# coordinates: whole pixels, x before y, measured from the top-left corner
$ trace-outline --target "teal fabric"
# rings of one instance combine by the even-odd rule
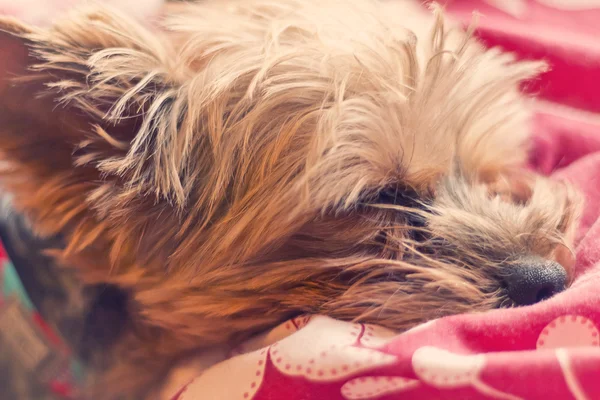
[[[25,308],[31,311],[35,311],[35,308],[32,303],[23,286],[16,270],[10,261],[4,261],[2,268],[2,275],[1,284],[3,297],[16,296]]]
[[[12,262],[8,260],[0,262],[0,299],[4,298],[13,297],[17,298],[18,300],[25,309],[33,314],[38,312],[31,301]],[[70,362],[68,374],[71,378],[66,380],[82,383],[85,378],[85,369],[78,359],[73,358]]]

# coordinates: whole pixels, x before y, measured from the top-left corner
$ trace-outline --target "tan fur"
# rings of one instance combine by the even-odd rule
[[[188,350],[240,339],[298,313],[320,313],[343,319],[367,321],[401,330],[435,317],[511,305],[500,284],[504,266],[527,254],[563,260],[574,224],[577,202],[568,189],[535,176],[526,182],[515,178],[527,152],[529,101],[519,94],[518,85],[543,69],[541,63],[515,62],[512,56],[494,49],[485,51],[468,33],[446,27],[436,7],[431,34],[407,31],[413,14],[401,5],[358,0],[282,1],[257,0],[196,3],[165,21],[165,32],[153,32],[111,9],[84,9],[44,31],[7,19],[1,20],[0,131],[3,187],[14,195],[14,207],[28,216],[40,234],[64,233],[69,245],[55,256],[78,268],[84,281],[116,283],[131,293],[132,333],[123,339],[114,375],[121,393],[141,394],[172,360]]]

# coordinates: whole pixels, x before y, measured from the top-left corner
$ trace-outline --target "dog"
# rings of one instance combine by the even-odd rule
[[[51,253],[65,267],[72,268],[86,285],[111,284],[126,293],[127,320],[112,348],[111,366],[100,372],[103,397],[144,396],[183,355],[201,349],[240,341],[297,314],[324,314],[338,319],[368,322],[401,331],[428,320],[449,315],[533,304],[566,289],[571,279],[574,260],[571,249],[580,203],[578,195],[564,183],[552,182],[525,169],[532,101],[520,87],[545,69],[543,62],[519,60],[497,49],[485,49],[473,36],[473,26],[463,30],[444,20],[441,8],[434,5],[432,16],[408,1],[330,0],[253,0],[196,3],[176,9],[160,28],[147,27],[114,10],[100,7],[84,8],[44,30],[7,18],[0,19],[0,121],[1,183],[14,211],[25,216],[36,234],[43,236],[63,235],[65,247]]]

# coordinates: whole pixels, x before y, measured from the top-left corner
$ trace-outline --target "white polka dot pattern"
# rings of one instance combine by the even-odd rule
[[[422,381],[434,386],[441,388],[453,388],[467,386],[476,378],[485,365],[485,359],[483,355],[461,355],[433,347],[427,346],[417,349],[414,353],[412,359],[412,364],[415,372]]]
[[[365,400],[393,393],[398,393],[412,389],[420,384],[418,380],[410,379],[401,377],[385,376],[378,376],[374,377],[363,377],[350,380],[343,385],[341,389],[342,396],[348,400]]]
[[[252,399],[259,388],[263,380],[265,367],[267,360],[267,350],[264,349],[235,357],[217,364],[210,368],[188,385],[187,389],[180,398],[182,400],[198,400],[198,393],[202,393],[202,399],[239,400],[248,400]]]
[[[586,317],[573,315],[565,315],[555,319],[546,326],[540,334],[536,344],[538,350],[546,349],[567,348],[590,346],[599,346],[599,331],[593,322]]]
[[[313,317],[310,315],[302,315],[297,317],[292,320],[298,329],[301,329],[305,327],[311,319]]]
[[[304,384],[317,383],[339,383],[339,392],[344,400],[372,400],[397,393],[399,397],[407,395],[416,396],[428,387],[449,390],[458,388],[477,392],[484,398],[493,398],[506,400],[524,400],[516,393],[490,384],[481,372],[486,368],[488,354],[460,354],[442,348],[425,345],[412,353],[411,364],[416,377],[392,376],[386,368],[379,377],[375,368],[395,365],[399,360],[398,356],[378,350],[396,336],[392,331],[375,326],[337,321],[325,316],[301,316],[282,324],[274,329],[247,342],[239,348],[247,353],[215,365],[190,384],[179,399],[186,400],[210,399],[227,400],[253,400],[263,383],[266,365],[270,362],[269,371],[276,376],[290,378],[300,378]],[[554,349],[568,392],[578,400],[594,399],[586,394],[587,389],[578,375],[568,348],[587,346],[598,346],[599,330],[589,318],[578,315],[565,315],[552,320],[540,333],[536,343],[539,350]],[[429,343],[429,338],[420,334],[437,323],[431,321],[403,334],[424,344]],[[372,376],[359,376],[366,373]]]
[[[305,327],[294,334],[272,345],[270,349],[270,358],[277,369],[285,375],[300,376],[313,381],[324,381],[341,379],[357,372],[393,363],[396,361],[396,357],[372,349],[355,347],[363,330],[362,325],[337,321],[327,317],[319,316],[313,318]],[[327,335],[319,334],[326,331]]]
[[[360,344],[365,347],[374,348],[379,348],[383,346],[391,340],[398,335],[398,333],[388,329],[379,326],[371,325],[364,325],[364,330],[363,334],[360,339]]]
[[[236,347],[232,352],[232,356],[246,353],[267,347],[280,340],[289,336],[297,331],[298,329],[293,321],[290,320],[283,323],[263,334],[257,335]]]

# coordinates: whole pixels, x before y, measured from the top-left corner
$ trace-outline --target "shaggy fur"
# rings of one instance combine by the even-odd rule
[[[76,267],[85,283],[114,283],[128,292],[131,325],[121,341],[114,374],[119,392],[139,395],[178,356],[190,350],[241,339],[298,313],[319,313],[346,320],[361,320],[401,330],[428,319],[513,305],[504,290],[503,277],[507,266],[530,254],[559,261],[568,269],[572,263],[569,249],[578,203],[568,188],[519,170],[527,152],[528,103],[517,87],[543,69],[543,63],[519,62],[497,50],[485,50],[466,32],[445,26],[439,8],[423,33],[422,16],[404,2],[384,3],[358,0],[208,2],[191,6],[166,21],[164,32],[152,31],[110,9],[84,9],[44,31],[7,19],[1,20],[0,141],[2,187],[14,195],[14,208],[28,216],[37,232],[44,235],[63,233],[68,246],[55,254],[65,265]]]

